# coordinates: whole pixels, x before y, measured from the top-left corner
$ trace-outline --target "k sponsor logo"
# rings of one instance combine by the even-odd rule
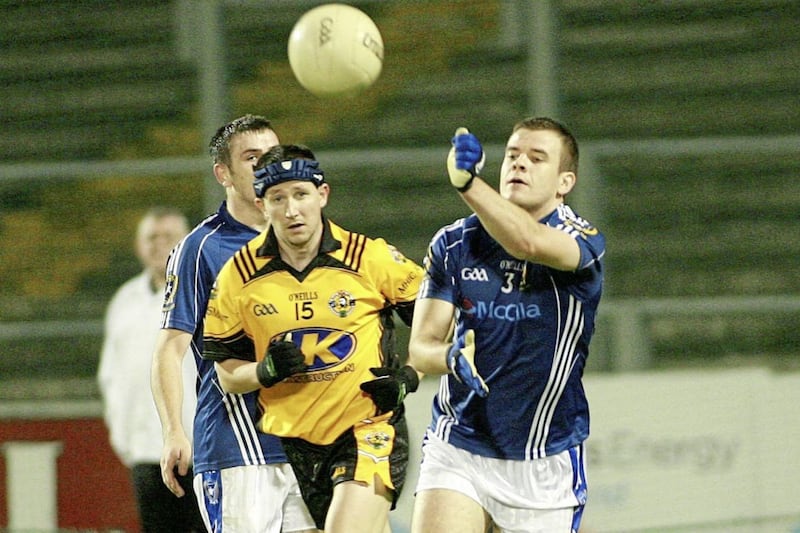
[[[324,328],[303,328],[291,330],[291,339],[306,356],[307,364],[309,356],[313,358],[306,371],[313,372],[328,369],[339,365],[349,358],[355,351],[357,342],[355,335],[347,331]]]

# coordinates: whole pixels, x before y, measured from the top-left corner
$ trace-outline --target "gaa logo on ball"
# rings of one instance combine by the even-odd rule
[[[297,80],[307,90],[318,97],[331,97],[352,96],[371,86],[379,77],[383,63],[383,40],[377,27],[370,17],[355,7],[343,4],[334,3],[321,5],[308,11],[297,21],[290,34],[288,45],[288,56],[291,68]]]

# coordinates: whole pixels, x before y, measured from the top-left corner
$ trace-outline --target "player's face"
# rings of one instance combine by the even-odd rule
[[[297,180],[280,183],[267,189],[263,202],[263,210],[280,242],[297,249],[309,249],[318,245],[322,234],[322,209],[327,203],[329,188],[327,184],[323,184],[318,187],[308,181]]]
[[[548,212],[561,202],[574,180],[568,179],[573,173],[559,171],[562,146],[562,142],[557,133],[549,130],[539,130],[519,129],[512,134],[507,143],[504,160],[501,169],[500,192],[503,197],[528,210]]]
[[[253,168],[261,155],[280,142],[277,136],[271,129],[241,133],[232,137],[230,142],[231,164],[228,168],[227,178],[229,183],[225,186],[232,186],[236,193],[245,201],[252,204],[255,197],[253,186],[254,177]]]
[[[157,218],[151,217],[142,220],[137,231],[136,242],[136,254],[142,264],[148,271],[158,273],[163,277],[166,269],[166,263],[171,250],[189,231],[183,219],[175,216],[166,216]]]

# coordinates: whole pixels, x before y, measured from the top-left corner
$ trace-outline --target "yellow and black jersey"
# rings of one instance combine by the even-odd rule
[[[384,353],[382,338],[387,333],[384,319],[388,310],[413,306],[423,274],[421,267],[384,241],[348,231],[324,219],[324,230],[319,253],[303,272],[296,271],[280,258],[274,234],[270,229],[251,241],[231,258],[220,271],[209,302],[205,319],[204,358],[219,361],[232,358],[254,361],[262,360],[271,340],[283,339],[291,332],[291,339],[305,353],[307,370],[260,392],[260,403],[264,413],[259,425],[262,431],[279,436],[297,437],[318,444],[327,444],[358,422],[375,415],[376,409],[372,399],[360,390],[359,384],[375,378],[368,369],[384,365],[391,354]]]

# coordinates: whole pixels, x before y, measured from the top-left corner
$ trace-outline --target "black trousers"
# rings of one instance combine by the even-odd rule
[[[192,474],[191,469],[186,476],[178,476],[179,481],[186,493],[183,497],[177,498],[162,482],[160,464],[137,464],[132,467],[131,473],[138,510],[143,533],[205,533],[205,528],[198,507],[192,484]]]

